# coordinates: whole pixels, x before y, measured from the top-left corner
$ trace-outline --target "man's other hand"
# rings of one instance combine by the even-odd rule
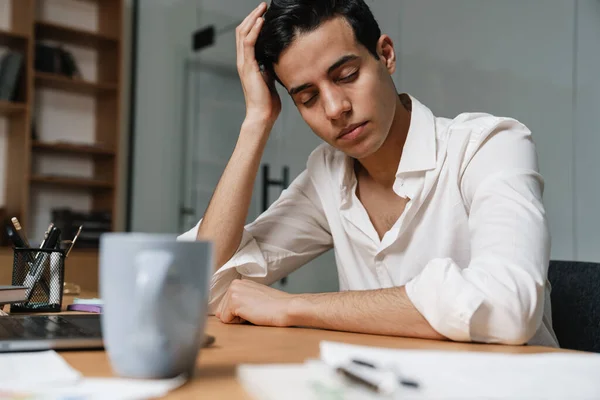
[[[249,280],[234,280],[230,285],[215,314],[223,323],[242,323],[246,321],[250,322],[256,325],[269,326],[276,326],[280,327],[289,326],[289,308],[293,295],[269,287]]]

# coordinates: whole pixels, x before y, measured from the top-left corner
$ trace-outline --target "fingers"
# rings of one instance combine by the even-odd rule
[[[228,323],[233,324],[246,322],[244,320],[236,315],[237,306],[233,295],[234,291],[233,287],[237,285],[237,280],[234,280],[227,291],[220,303],[218,311],[214,314],[224,323]]]
[[[262,26],[264,19],[259,17],[250,31],[243,41],[244,52],[244,56],[247,61],[253,61],[255,58],[255,45]]]
[[[254,25],[256,20],[265,12],[266,8],[266,3],[262,2],[243,20],[236,30],[239,37],[244,38],[248,33]]]
[[[245,18],[242,22],[236,29],[236,47],[238,58],[238,68],[243,60],[241,59],[244,54],[244,45],[247,37],[250,31],[253,31],[256,27],[257,21],[261,21],[259,24],[262,24],[262,18],[260,18],[266,10],[266,3],[263,2]],[[258,33],[256,33],[256,37],[258,37]],[[254,43],[257,41],[254,39]],[[260,30],[260,26],[258,29]]]
[[[233,309],[233,307],[229,306],[226,307],[225,306],[221,313],[221,321],[225,323],[236,323],[236,318],[239,318],[234,314]]]
[[[222,315],[224,307],[225,307],[228,300],[228,293],[226,293],[224,297],[221,300],[215,313],[215,316],[220,319]]]

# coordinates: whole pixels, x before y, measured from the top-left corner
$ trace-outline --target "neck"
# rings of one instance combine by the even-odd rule
[[[389,132],[384,142],[376,152],[369,156],[358,160],[355,166],[356,174],[364,174],[381,186],[391,188],[395,181],[395,177],[401,157],[403,148],[405,143],[410,125],[411,115],[411,109],[410,98],[405,94],[396,97],[396,107],[393,121]]]

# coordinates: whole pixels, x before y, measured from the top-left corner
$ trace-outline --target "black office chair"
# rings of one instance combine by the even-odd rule
[[[551,296],[553,327],[561,348],[596,352],[600,352],[600,264],[584,262],[556,261],[552,260],[549,266],[548,277],[552,287]]]

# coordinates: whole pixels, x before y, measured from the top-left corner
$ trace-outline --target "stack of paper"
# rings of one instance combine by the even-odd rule
[[[42,400],[64,400],[68,399],[87,400],[125,400],[150,399],[162,397],[166,395],[171,391],[182,385],[186,380],[182,377],[178,377],[173,379],[161,380],[142,380],[111,378],[85,378],[75,384],[56,386],[49,386],[20,393]],[[29,397],[14,397],[20,399],[25,398],[29,399]]]
[[[41,387],[51,385],[59,385],[72,384],[77,382],[83,377],[80,373],[72,368],[64,359],[54,351],[20,353],[4,353],[0,354],[0,389],[3,391],[8,391],[29,390],[36,387]]]
[[[379,395],[363,387],[348,385],[346,381],[327,365],[317,360],[312,360],[302,364],[242,365],[238,367],[238,378],[245,389],[256,400],[313,400],[367,400],[382,399]]]
[[[59,354],[52,350],[40,352],[0,354],[0,399],[7,399],[90,399],[144,399],[160,397],[180,386],[185,382],[185,377],[163,380],[141,380],[125,379],[85,378],[68,364]]]
[[[247,365],[239,367],[238,376],[245,388],[257,399],[272,399],[281,398],[283,392],[288,399],[328,399],[383,398],[376,393],[355,383],[351,383],[334,372],[337,367],[358,359],[395,372],[400,378],[419,383],[419,388],[407,388],[400,385],[397,392],[389,398],[407,399],[556,399],[600,399],[600,354],[578,353],[510,354],[490,353],[399,350],[350,345],[331,342],[321,342],[321,361],[285,366],[275,365],[257,366]]]

